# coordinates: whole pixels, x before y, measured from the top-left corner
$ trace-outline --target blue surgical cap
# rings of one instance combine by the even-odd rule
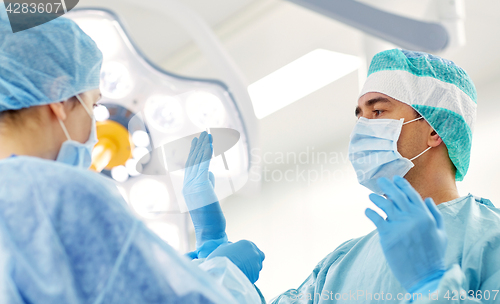
[[[41,25],[13,34],[5,9],[0,8],[0,112],[8,110],[14,110],[64,101],[80,93],[99,88],[102,59],[102,54],[93,40],[79,28],[77,24],[68,18],[60,17]]]
[[[467,172],[469,166],[472,136],[477,110],[477,94],[473,82],[465,71],[451,61],[426,53],[396,49],[381,52],[374,56],[370,65],[367,79],[360,96],[370,92],[379,92],[411,106],[430,124],[446,145],[450,159],[457,169],[455,179],[461,182]]]

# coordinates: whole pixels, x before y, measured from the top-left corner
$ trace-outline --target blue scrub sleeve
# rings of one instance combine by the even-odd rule
[[[68,303],[119,304],[154,303],[259,303],[257,292],[242,273],[230,277],[236,266],[231,263],[222,264],[204,271],[179,254],[144,225],[141,221],[134,217],[113,183],[100,175],[61,164],[25,157],[18,157],[0,161],[0,245],[0,303]],[[239,286],[235,291],[227,286]]]

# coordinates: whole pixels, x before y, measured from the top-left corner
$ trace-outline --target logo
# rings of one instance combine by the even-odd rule
[[[18,0],[11,0],[4,3],[13,33],[15,33],[41,25],[57,18],[65,14],[73,9],[78,4],[79,0],[26,0],[22,1]]]

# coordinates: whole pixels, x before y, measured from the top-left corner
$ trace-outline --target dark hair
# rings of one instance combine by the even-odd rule
[[[23,113],[30,108],[22,108],[24,109],[12,110],[8,110],[0,112],[0,123],[6,121],[10,122],[10,123],[18,125],[23,123]],[[72,102],[71,103],[71,109],[75,109],[73,108],[79,103],[76,97],[74,96],[67,100]],[[38,114],[34,114],[33,117],[35,119],[39,119],[39,118]]]
[[[22,118],[23,114],[25,111],[25,109],[21,109],[19,110],[8,110],[1,112],[0,113],[0,122],[5,122],[7,121],[12,124],[16,124],[17,125],[22,123]],[[39,116],[34,116],[37,117]]]

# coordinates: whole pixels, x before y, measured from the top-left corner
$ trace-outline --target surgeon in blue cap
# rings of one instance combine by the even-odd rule
[[[241,241],[214,248],[195,263],[178,253],[145,227],[144,223],[134,217],[113,183],[100,175],[87,170],[91,163],[91,151],[97,140],[93,109],[100,97],[99,84],[102,55],[94,42],[71,20],[61,17],[39,26],[13,34],[5,12],[0,8],[0,303],[18,304],[25,303],[227,303],[260,303],[261,299],[253,284],[258,277],[264,254],[250,241]]]

